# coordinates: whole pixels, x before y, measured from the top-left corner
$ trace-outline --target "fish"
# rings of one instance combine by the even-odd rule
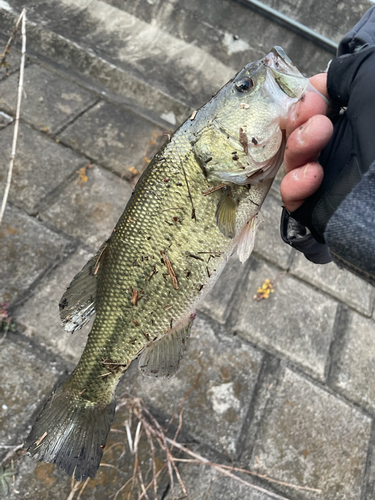
[[[280,47],[274,47],[270,53],[258,61],[248,64],[204,105],[190,116],[166,142],[151,161],[137,183],[122,215],[110,236],[72,281],[60,300],[60,316],[67,331],[73,333],[87,323],[95,313],[95,319],[80,361],[69,377],[53,393],[37,418],[25,443],[25,449],[38,460],[53,463],[78,480],[95,477],[115,412],[115,388],[132,362],[137,359],[141,371],[148,377],[169,377],[176,373],[184,355],[197,306],[212,288],[223,270],[230,256],[236,251],[241,262],[245,262],[253,248],[256,231],[261,219],[260,210],[283,159],[285,144],[285,128],[289,109],[310,89],[309,82],[298,70]]]

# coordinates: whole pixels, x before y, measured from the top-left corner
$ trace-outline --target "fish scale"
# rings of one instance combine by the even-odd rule
[[[133,361],[139,357],[139,368],[148,376],[168,377],[175,373],[184,354],[195,308],[216,282],[230,255],[236,250],[242,263],[248,258],[253,247],[260,209],[283,158],[285,136],[280,123],[285,123],[290,106],[302,95],[308,84],[279,47],[263,59],[248,65],[179,128],[153,159],[139,180],[123,214],[110,237],[71,282],[60,302],[60,315],[67,331],[73,332],[87,323],[95,311],[96,317],[81,359],[72,374],[53,394],[38,417],[25,444],[26,449],[39,460],[54,463],[79,480],[94,477],[99,465],[115,410],[114,393],[118,382]]]

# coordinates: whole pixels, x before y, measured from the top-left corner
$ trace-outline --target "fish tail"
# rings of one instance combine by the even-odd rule
[[[108,404],[93,403],[82,398],[65,389],[63,385],[58,388],[56,392],[52,394],[39,415],[25,443],[25,449],[39,461],[52,463],[61,468],[70,476],[74,474],[76,480],[81,481],[89,478],[94,478],[99,467],[108,435],[115,411],[115,403],[114,399]]]

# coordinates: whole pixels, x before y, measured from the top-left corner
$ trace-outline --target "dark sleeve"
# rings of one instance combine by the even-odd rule
[[[324,235],[334,260],[338,264],[350,270],[375,286],[375,161],[371,166],[351,192],[340,205],[329,221]]]
[[[328,222],[341,203],[361,179],[375,158],[375,47],[363,48],[360,52],[336,58],[332,61],[328,72],[327,87],[332,102],[348,108],[334,118],[334,132],[332,138],[319,157],[319,163],[323,166],[324,172],[323,182],[317,191],[298,209],[291,213],[292,217],[310,229],[313,236],[320,243],[325,243],[324,234]]]

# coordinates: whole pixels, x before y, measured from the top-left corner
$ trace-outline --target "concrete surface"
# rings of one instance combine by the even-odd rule
[[[71,479],[50,464],[38,464],[30,458],[16,453],[2,463],[11,446],[21,444],[51,389],[73,369],[83,349],[89,328],[71,335],[59,327],[58,301],[71,279],[113,229],[142,171],[167,135],[245,64],[264,55],[274,45],[282,45],[301,70],[310,75],[323,69],[332,55],[248,9],[243,1],[126,0],[15,0],[0,2],[0,40],[4,46],[21,7],[28,8],[28,56],[18,150],[6,216],[0,232],[0,301],[9,313],[16,331],[0,334],[0,497],[15,499],[92,500],[139,498],[139,493],[126,484],[133,473],[134,456],[129,449],[125,428],[128,422],[134,438],[138,421],[130,421],[126,404],[117,413],[98,475],[80,491],[72,492]],[[375,394],[374,390],[375,334],[374,289],[361,280],[333,265],[317,267],[282,242],[278,233],[281,201],[277,190],[279,179],[264,205],[265,222],[259,228],[253,256],[242,266],[234,256],[210,295],[201,303],[179,374],[167,381],[144,379],[133,363],[117,391],[119,404],[130,394],[142,398],[172,439],[178,429],[178,441],[210,461],[253,471],[263,477],[237,473],[243,483],[224,476],[206,464],[177,463],[190,500],[248,499],[253,500],[374,500],[375,491]],[[361,17],[371,2],[313,2],[265,0],[269,4],[336,41]],[[0,68],[0,173],[1,194],[5,181],[12,132],[18,74],[19,46],[11,48],[8,68]],[[145,483],[152,478],[151,448],[143,431],[138,447]],[[167,470],[162,470],[157,498],[172,500],[183,496],[176,477],[173,495]],[[253,299],[266,279],[270,279],[275,289],[267,300]],[[162,469],[166,458],[157,446],[155,460],[157,471]],[[151,485],[148,498],[155,498]]]

